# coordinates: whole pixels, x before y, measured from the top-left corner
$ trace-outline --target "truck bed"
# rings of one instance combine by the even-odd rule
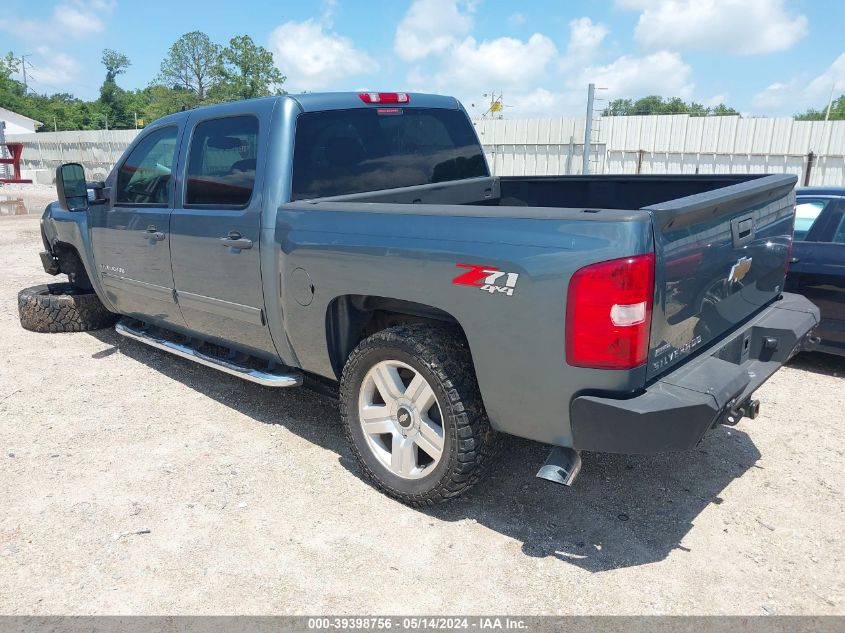
[[[795,175],[698,175],[490,177],[325,198],[293,204],[315,206],[323,210],[378,213],[598,222],[640,221],[643,213],[650,215],[655,256],[655,289],[647,379],[652,380],[748,319],[780,295],[786,268],[793,221]],[[626,252],[620,240],[618,257],[638,254]],[[590,234],[586,226],[574,233]],[[573,232],[573,225],[568,222],[566,231]],[[580,244],[573,241],[571,248],[577,250]]]

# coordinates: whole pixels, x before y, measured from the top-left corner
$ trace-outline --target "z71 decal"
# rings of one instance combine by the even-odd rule
[[[501,293],[512,297],[518,280],[518,273],[500,271],[497,267],[459,263],[455,266],[469,270],[452,279],[453,284],[475,287],[493,294]]]

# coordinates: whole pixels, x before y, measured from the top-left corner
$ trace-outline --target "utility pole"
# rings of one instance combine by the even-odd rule
[[[830,114],[832,105],[833,97],[836,85],[835,81],[831,88],[828,104],[824,121],[828,121]]]
[[[584,147],[582,155],[582,174],[585,175],[589,174],[590,166],[590,161],[591,141],[593,117],[595,90],[595,84],[591,83],[588,86],[588,92],[585,127]]]
[[[26,58],[31,56],[31,54],[22,54],[20,60],[21,58],[21,68],[23,77],[24,90],[24,94],[26,94],[28,89],[28,84],[26,64],[27,64]]]

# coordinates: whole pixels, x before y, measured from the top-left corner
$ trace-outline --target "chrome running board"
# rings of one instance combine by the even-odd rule
[[[259,370],[207,355],[192,348],[154,335],[140,328],[121,320],[115,327],[116,332],[123,336],[175,355],[221,371],[228,374],[268,387],[296,387],[302,385],[303,379],[301,372],[288,368],[285,373]]]

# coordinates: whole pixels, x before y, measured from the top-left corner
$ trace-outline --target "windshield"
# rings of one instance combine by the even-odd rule
[[[365,192],[464,179],[489,175],[485,160],[471,123],[461,110],[395,108],[391,107],[328,111],[302,114],[297,121],[294,155],[292,199],[296,200]]]

